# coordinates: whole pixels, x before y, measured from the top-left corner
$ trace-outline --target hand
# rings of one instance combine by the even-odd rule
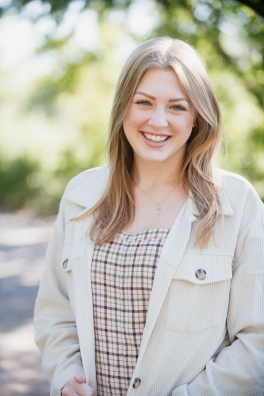
[[[88,385],[86,384],[86,380],[85,373],[81,372],[69,380],[62,390],[61,393],[62,396],[78,396],[76,395],[83,396],[95,396],[95,390]]]

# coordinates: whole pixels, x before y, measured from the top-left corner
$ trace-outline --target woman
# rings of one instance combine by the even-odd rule
[[[109,165],[84,172],[72,179],[65,191],[47,252],[46,262],[35,309],[36,342],[43,354],[43,364],[51,385],[51,395],[129,395],[145,396],[264,395],[264,309],[263,305],[264,221],[263,205],[252,186],[243,178],[214,167],[214,161],[221,139],[221,119],[220,110],[203,64],[196,52],[187,43],[165,37],[148,41],[137,48],[127,60],[117,84],[110,124],[108,147]]]

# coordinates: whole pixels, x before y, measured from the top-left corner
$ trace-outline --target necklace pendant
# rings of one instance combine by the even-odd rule
[[[161,211],[160,206],[158,203],[157,213],[158,211],[158,217],[160,214],[160,209]]]

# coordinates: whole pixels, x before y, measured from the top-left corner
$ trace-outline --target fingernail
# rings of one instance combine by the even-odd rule
[[[81,380],[85,379],[84,378],[84,374],[82,373],[80,373],[76,375],[77,378]]]

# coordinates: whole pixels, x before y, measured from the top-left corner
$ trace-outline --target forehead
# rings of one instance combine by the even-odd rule
[[[185,95],[179,80],[178,76],[172,68],[166,69],[154,69],[147,72],[142,78],[137,86],[136,91],[140,90],[152,95],[157,96],[154,94],[165,92],[170,95],[174,96],[176,94],[180,94]]]

